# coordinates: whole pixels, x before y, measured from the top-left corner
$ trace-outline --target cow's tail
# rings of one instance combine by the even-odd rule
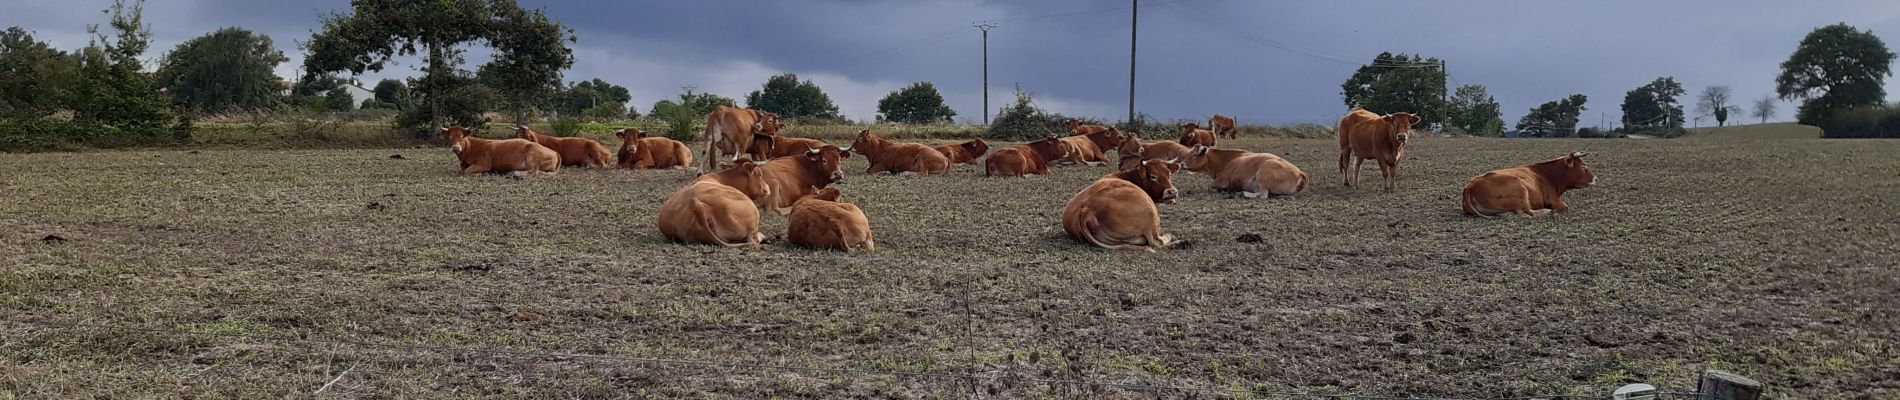
[[[1307,188],[1310,181],[1309,176],[1302,171],[1299,176],[1300,181],[1296,188],[1294,194],[1303,193]]]
[[[1461,203],[1464,213],[1471,216],[1482,217],[1492,217],[1479,211],[1477,207],[1475,195],[1469,190],[1465,190],[1462,194],[1462,202]]]
[[[695,218],[710,237],[714,244],[727,248],[736,248],[748,246],[747,242],[737,244],[726,242],[717,232],[712,222],[713,215],[708,205],[697,199],[694,198],[692,208]]]
[[[1101,229],[1101,225],[1092,211],[1086,208],[1080,210],[1083,215],[1083,224],[1082,235],[1085,240],[1096,246],[1113,250],[1118,250],[1130,247],[1125,244],[1108,244],[1096,237],[1095,233]]]
[[[706,146],[703,155],[704,156],[705,168],[700,171],[700,175],[717,171],[717,144],[721,132],[719,124],[719,120],[716,113],[708,117],[708,124],[705,133]]]

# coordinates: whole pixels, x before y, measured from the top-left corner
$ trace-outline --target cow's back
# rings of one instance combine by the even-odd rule
[[[1361,108],[1357,108],[1342,118],[1338,131],[1338,135],[1342,149],[1350,147],[1357,152],[1365,152],[1373,150],[1372,146],[1385,132],[1385,125],[1376,123],[1383,118],[1377,114]]]
[[[733,233],[756,231],[759,219],[758,210],[752,200],[739,190],[715,181],[701,179],[689,184],[664,202],[660,210],[658,225],[663,236],[672,240],[696,243],[712,243],[719,241],[730,243],[746,242],[744,237],[731,237]],[[717,236],[718,232],[708,231],[709,227],[730,234],[725,237]],[[702,213],[711,219],[702,220]],[[705,210],[694,210],[703,206]]]
[[[1216,188],[1237,191],[1250,191],[1280,195],[1288,195],[1297,193],[1303,190],[1303,183],[1307,179],[1305,173],[1289,161],[1276,155],[1265,153],[1253,153],[1232,161],[1216,178]]]
[[[870,248],[873,239],[868,220],[860,209],[853,204],[813,199],[798,202],[792,207],[787,224],[787,240],[796,246],[845,250],[858,247]]]
[[[1112,237],[1128,237],[1141,236],[1153,230],[1158,230],[1160,224],[1158,209],[1145,190],[1128,181],[1111,176],[1100,179],[1076,194],[1065,206],[1063,216],[1064,230],[1073,238],[1084,241],[1091,240],[1083,236],[1091,234]],[[1091,218],[1101,228],[1100,232],[1089,232],[1086,225]]]
[[[1190,150],[1189,148],[1177,142],[1165,141],[1159,141],[1150,143],[1144,143],[1142,152],[1145,159],[1177,160],[1186,158]]]
[[[1038,172],[1040,169],[1037,165],[1039,161],[1032,150],[1025,146],[1015,146],[996,151],[986,159],[986,175],[995,176],[1022,176]]]

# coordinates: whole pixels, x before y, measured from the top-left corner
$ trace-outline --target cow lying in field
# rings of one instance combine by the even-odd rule
[[[1181,126],[1181,131],[1178,143],[1188,147],[1197,146],[1216,147],[1217,138],[1212,131],[1201,129],[1199,125],[1194,123],[1187,123]]]
[[[705,137],[708,142],[705,151],[705,173],[716,170],[719,154],[736,155],[741,153],[752,144],[754,135],[774,135],[784,127],[776,114],[752,109],[728,107],[721,104],[708,114]]]
[[[473,137],[473,132],[461,126],[443,127],[438,133],[450,144],[450,148],[458,158],[461,172],[465,174],[490,173],[512,173],[525,172],[528,176],[540,173],[557,173],[561,163],[559,154],[553,150],[531,141],[519,139],[495,140],[482,139]]]
[[[953,164],[962,164],[977,165],[977,160],[989,152],[989,145],[981,139],[976,139],[971,141],[960,144],[937,146],[934,149],[941,153]]]
[[[1119,147],[1124,140],[1124,136],[1118,131],[1112,128],[1108,128],[1101,131],[1080,135],[1073,135],[1061,139],[1069,144],[1071,151],[1065,159],[1070,162],[1079,165],[1103,165],[1107,163],[1106,151]]]
[[[701,177],[690,183],[664,202],[659,213],[658,225],[663,237],[676,242],[711,244],[729,248],[746,247],[759,248],[764,236],[759,233],[760,211],[756,201],[771,194],[771,189],[762,176],[760,166],[742,155],[732,167]]]
[[[843,179],[841,164],[842,152],[837,146],[825,145],[819,148],[809,150],[803,154],[774,158],[761,167],[761,176],[773,190],[771,194],[760,199],[759,206],[764,209],[771,210],[782,215],[787,214],[798,200]]]
[[[865,156],[869,164],[866,173],[889,172],[896,174],[910,174],[933,175],[947,173],[950,165],[949,159],[943,154],[930,147],[920,144],[889,141],[871,133],[867,130],[862,130],[851,146],[849,150]]]
[[[618,152],[617,167],[633,169],[665,168],[680,169],[689,167],[693,162],[693,155],[684,143],[663,137],[647,137],[646,132],[633,128],[627,128],[615,134],[623,140]]]
[[[782,135],[754,135],[752,144],[748,148],[746,153],[751,155],[754,159],[765,160],[788,156],[803,154],[811,150],[820,148],[829,144],[815,139],[786,137]]]
[[[1063,217],[1064,230],[1072,238],[1081,242],[1109,249],[1130,249],[1152,251],[1172,245],[1175,241],[1168,235],[1161,234],[1157,202],[1172,202],[1177,196],[1166,161],[1149,160],[1140,162],[1135,168],[1110,174],[1077,193],[1065,206]]]
[[[1110,129],[1100,125],[1084,124],[1079,120],[1071,119],[1064,122],[1064,126],[1071,130],[1071,136],[1079,136],[1102,132]]]
[[[1196,145],[1190,152],[1186,162],[1188,170],[1207,174],[1213,179],[1212,188],[1217,191],[1235,193],[1248,198],[1262,198],[1270,196],[1290,196],[1304,191],[1309,181],[1308,175],[1283,158],[1269,153],[1253,153],[1236,149],[1214,149]]]
[[[848,253],[860,249],[867,251],[875,251],[873,235],[863,211],[851,203],[839,202],[840,192],[835,188],[826,188],[801,198],[792,206],[788,220],[787,241],[794,245],[803,247],[841,250]]]
[[[1568,208],[1561,195],[1570,190],[1589,187],[1597,181],[1593,170],[1582,160],[1586,153],[1576,152],[1569,155],[1551,160],[1513,168],[1491,171],[1471,179],[1464,187],[1462,195],[1462,206],[1464,214],[1481,217],[1489,217],[1507,214],[1515,214],[1528,217],[1567,212]]]
[[[1146,143],[1141,142],[1138,133],[1130,132],[1122,145],[1118,148],[1119,158],[1119,169],[1124,171],[1132,169],[1139,165],[1139,161],[1150,160],[1178,161],[1185,158],[1189,152],[1188,148],[1172,141],[1162,141]],[[1172,172],[1179,172],[1181,163],[1169,163]]]
[[[517,137],[524,140],[532,141],[556,151],[561,158],[563,166],[575,166],[593,168],[602,168],[610,165],[613,161],[604,146],[599,143],[589,139],[576,137],[558,137],[541,134],[534,131],[525,125],[518,125],[516,129]]]
[[[1346,181],[1346,186],[1356,186],[1363,162],[1368,159],[1377,160],[1386,190],[1390,191],[1396,189],[1399,167],[1398,163],[1403,159],[1405,145],[1411,133],[1411,127],[1421,121],[1419,117],[1403,112],[1382,116],[1355,106],[1340,122],[1338,136],[1340,143],[1339,169]],[[1347,166],[1351,160],[1358,160],[1353,165],[1351,173],[1347,173]]]
[[[985,160],[985,176],[1021,176],[1046,175],[1050,173],[1049,165],[1056,160],[1067,156],[1070,151],[1068,143],[1060,138],[1049,138],[999,150]]]

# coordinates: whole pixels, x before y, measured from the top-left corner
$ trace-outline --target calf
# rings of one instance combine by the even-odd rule
[[[1568,208],[1561,196],[1568,190],[1590,187],[1597,181],[1594,172],[1582,159],[1587,153],[1575,152],[1566,156],[1543,162],[1489,172],[1471,179],[1464,187],[1462,195],[1462,206],[1464,214],[1480,217],[1490,217],[1509,213],[1528,217],[1567,212]]]
[[[1172,183],[1166,161],[1147,160],[1130,170],[1116,172],[1102,178],[1075,195],[1066,205],[1063,214],[1063,226],[1066,233],[1075,240],[1107,249],[1131,249],[1153,251],[1176,243],[1169,235],[1161,234],[1157,202],[1173,202],[1178,193]]]
[[[1355,106],[1340,122],[1338,133],[1340,150],[1339,169],[1349,187],[1357,185],[1360,169],[1366,159],[1376,159],[1384,181],[1385,190],[1390,191],[1396,188],[1399,167],[1398,163],[1403,159],[1405,144],[1411,132],[1411,127],[1421,121],[1419,117],[1403,112],[1382,116]],[[1347,173],[1347,166],[1351,160],[1358,160],[1353,165],[1351,173]]]
[[[935,149],[919,144],[888,141],[863,129],[848,150],[853,151],[865,156],[870,166],[865,173],[888,172],[896,174],[920,174],[931,175],[947,173],[950,165],[949,159]]]
[[[989,147],[987,143],[981,139],[976,139],[971,141],[960,144],[937,146],[934,149],[943,154],[952,164],[962,164],[977,165],[977,160],[988,153]]]
[[[1198,146],[1215,147],[1217,140],[1215,135],[1212,131],[1201,129],[1196,123],[1187,123],[1181,126],[1181,133],[1178,142],[1185,146]]]
[[[745,152],[752,155],[754,159],[770,159],[803,154],[811,150],[820,148],[829,144],[815,139],[786,137],[782,135],[754,135],[752,143]]]
[[[626,128],[615,135],[623,140],[618,153],[617,162],[618,167],[632,169],[664,168],[683,169],[693,164],[693,155],[684,143],[663,137],[647,137],[646,132],[633,128]]]
[[[1149,160],[1178,161],[1187,155],[1188,149],[1175,142],[1166,141],[1147,143],[1140,142],[1138,133],[1130,132],[1124,142],[1117,150],[1119,154],[1119,170],[1124,171],[1130,170],[1139,166],[1141,161]],[[1179,173],[1181,164],[1177,162],[1166,163],[1170,168],[1170,173]]]
[[[531,141],[519,139],[493,140],[474,138],[472,132],[462,126],[443,127],[439,132],[442,138],[449,142],[451,149],[458,158],[461,172],[465,174],[490,173],[509,173],[524,172],[529,175],[541,173],[557,173],[560,166],[560,155],[553,150]]]
[[[794,245],[803,247],[841,250],[848,253],[860,248],[866,251],[875,251],[873,236],[867,219],[861,209],[850,203],[839,202],[840,192],[835,188],[826,188],[799,199],[792,207],[788,220],[787,241]]]
[[[1071,119],[1064,122],[1064,126],[1071,130],[1071,136],[1078,136],[1101,132],[1108,130],[1109,128],[1099,125],[1085,124],[1078,120]]]
[[[1049,174],[1049,163],[1068,155],[1070,151],[1068,143],[1060,138],[1050,138],[999,150],[985,160],[985,176],[1019,176],[1026,177],[1040,174],[1045,175]]]
[[[576,137],[557,137],[537,133],[525,125],[518,125],[516,129],[517,137],[521,139],[532,141],[556,151],[560,156],[563,166],[578,166],[592,168],[604,168],[613,162],[606,148],[598,142],[589,139]]]
[[[1068,160],[1077,164],[1102,165],[1107,162],[1106,151],[1117,149],[1126,137],[1112,127],[1098,132],[1062,138],[1072,146]]]
[[[676,193],[662,204],[659,215],[658,225],[662,235],[675,242],[711,244],[729,248],[745,247],[758,248],[764,238],[759,232],[760,213],[756,201],[771,194],[771,189],[763,178],[758,164],[742,156],[733,167],[700,177]]]
[[[1214,114],[1209,121],[1209,127],[1217,137],[1223,137],[1231,139],[1237,138],[1237,127],[1234,119],[1220,114]]]
[[[706,164],[704,172],[716,171],[718,152],[730,155],[738,155],[753,142],[753,136],[761,134],[773,135],[784,127],[776,114],[752,109],[736,108],[719,105],[707,117],[707,126],[705,136],[707,143],[704,156]]]
[[[772,159],[761,168],[763,177],[772,190],[772,194],[760,199],[759,206],[783,215],[789,212],[796,201],[843,179],[840,160],[842,151],[834,145],[825,145],[819,148],[809,150],[803,154]]]
[[[1267,153],[1253,153],[1236,149],[1214,149],[1198,146],[1191,150],[1186,162],[1188,170],[1207,174],[1213,179],[1212,188],[1217,191],[1239,194],[1247,198],[1261,198],[1271,196],[1288,196],[1303,192],[1309,181],[1308,176],[1296,166],[1279,156]]]

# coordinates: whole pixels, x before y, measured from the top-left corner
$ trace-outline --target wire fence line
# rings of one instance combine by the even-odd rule
[[[797,373],[817,373],[837,375],[870,376],[957,381],[973,385],[978,382],[1045,385],[1054,388],[1104,388],[1157,393],[1207,393],[1221,395],[1244,395],[1280,398],[1391,400],[1525,400],[1548,399],[1609,399],[1602,395],[1547,395],[1504,397],[1417,397],[1330,393],[1316,393],[1110,382],[1025,377],[1007,374],[981,374],[942,372],[885,370],[782,364],[768,364],[560,352],[547,352],[492,348],[457,347],[420,344],[384,343],[357,340],[329,339],[197,331],[102,324],[13,319],[9,317],[6,322],[53,329],[132,332],[158,335],[211,337],[216,338],[401,350],[405,351],[458,354],[477,354],[523,358],[580,359],[609,362],[696,367],[725,371],[748,370],[767,370]],[[1703,399],[1708,397],[1696,392],[1664,391],[1656,394],[1685,399]]]

